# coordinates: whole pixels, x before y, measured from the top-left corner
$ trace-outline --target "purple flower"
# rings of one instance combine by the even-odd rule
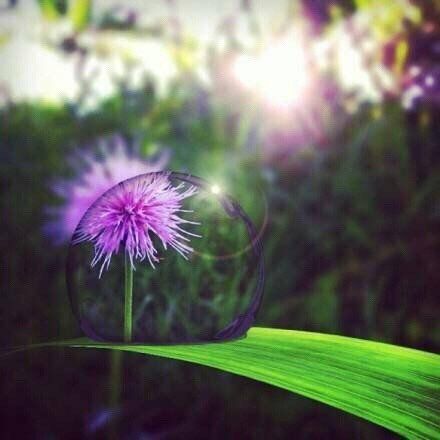
[[[151,172],[162,171],[169,161],[169,154],[165,151],[154,163],[129,152],[126,145],[120,136],[115,136],[100,143],[98,151],[88,152],[81,151],[73,157],[73,167],[76,172],[76,177],[72,179],[59,179],[53,183],[52,188],[53,192],[62,198],[64,203],[59,206],[50,208],[48,212],[51,217],[45,228],[46,233],[57,243],[61,243],[69,241],[77,225],[89,207],[106,191],[118,183],[134,176]]]
[[[113,254],[117,254],[121,248],[128,254],[132,268],[134,269],[134,259],[143,260],[147,257],[152,267],[159,261],[156,249],[152,240],[152,234],[157,236],[166,250],[169,245],[185,258],[193,249],[188,245],[189,239],[186,235],[197,236],[181,228],[182,223],[198,224],[178,217],[178,212],[189,212],[182,209],[182,201],[196,193],[198,188],[191,186],[187,186],[183,183],[173,187],[169,172],[148,174],[124,181],[107,192],[91,206],[79,224],[73,238],[73,244],[90,241],[94,244],[95,254],[91,264],[92,268],[101,261],[100,277],[104,268],[108,268]]]

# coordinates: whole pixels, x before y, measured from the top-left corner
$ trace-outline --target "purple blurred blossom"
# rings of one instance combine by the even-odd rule
[[[105,408],[91,415],[87,423],[87,432],[91,434],[95,433],[107,425],[118,416],[120,415],[121,411],[119,408]]]
[[[119,182],[138,175],[152,172],[161,171],[165,168],[169,160],[169,152],[165,150],[153,161],[144,159],[134,153],[130,152],[123,138],[119,136],[115,136],[100,143],[99,148],[92,151],[79,151],[70,158],[71,165],[75,172],[75,177],[70,179],[62,178],[55,181],[51,186],[52,191],[64,201],[60,206],[47,209],[50,219],[45,227],[45,233],[57,244],[69,241],[76,227],[88,208],[105,192]]]
[[[329,12],[330,6],[334,3],[330,0],[301,0],[302,11],[304,16],[309,22],[311,26],[313,33],[320,33],[323,27],[329,20]]]
[[[152,233],[159,238],[165,250],[169,245],[185,258],[193,249],[188,245],[189,240],[188,236],[197,236],[181,228],[181,224],[198,224],[178,217],[178,212],[188,212],[182,209],[182,201],[198,192],[196,187],[182,183],[176,186],[169,180],[170,172],[148,174],[124,181],[107,192],[93,204],[81,221],[73,237],[72,243],[76,244],[86,241],[93,242],[95,249],[95,254],[91,264],[93,268],[97,264],[101,262],[100,277],[104,268],[108,269],[112,256],[118,253],[122,247],[129,256],[131,265],[134,269],[134,258],[142,261],[147,258],[152,267],[158,262],[157,251],[152,240]]]
[[[409,69],[409,73],[404,83],[402,98],[402,104],[405,109],[410,110],[416,108],[419,104],[424,103],[432,104],[437,106],[440,105],[440,65],[438,66],[429,66],[427,67],[413,66]]]
[[[419,105],[424,104],[432,105],[436,106],[440,105],[440,27],[433,22],[427,21],[423,26],[410,29],[408,37],[409,52],[406,62],[406,68],[403,75],[402,82],[402,103],[403,107],[409,110],[417,109]]]

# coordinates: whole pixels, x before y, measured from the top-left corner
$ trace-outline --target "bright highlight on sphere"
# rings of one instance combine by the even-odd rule
[[[290,105],[296,102],[305,88],[307,81],[307,67],[306,56],[298,38],[293,35],[289,35],[266,49],[257,56],[241,55],[236,59],[233,68],[234,75],[244,86],[255,91],[271,103],[276,105],[285,106]]]
[[[211,192],[215,195],[219,195],[222,191],[220,186],[216,184],[213,184],[211,188]]]

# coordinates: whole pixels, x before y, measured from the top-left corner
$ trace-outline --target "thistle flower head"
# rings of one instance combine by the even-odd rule
[[[155,162],[144,159],[129,151],[122,137],[114,136],[101,142],[97,150],[86,152],[82,151],[78,152],[71,158],[72,166],[77,175],[72,179],[58,179],[52,185],[52,191],[64,200],[60,206],[48,208],[48,212],[51,218],[45,227],[45,231],[54,242],[61,243],[69,241],[77,225],[89,207],[105,192],[120,182],[135,176],[151,172],[162,171],[167,164],[170,155],[164,151]]]
[[[135,258],[141,261],[147,258],[152,267],[159,261],[152,237],[156,235],[166,250],[169,245],[185,258],[193,250],[189,245],[189,236],[197,236],[185,230],[180,225],[187,223],[197,224],[181,218],[177,213],[186,211],[182,209],[182,201],[196,193],[198,188],[191,186],[187,186],[183,183],[173,186],[169,172],[162,172],[143,175],[122,182],[108,191],[91,206],[79,224],[73,236],[73,245],[85,241],[93,242],[95,253],[92,263],[92,267],[101,262],[100,277],[104,268],[108,268],[113,255],[122,250],[127,253],[133,268]]]

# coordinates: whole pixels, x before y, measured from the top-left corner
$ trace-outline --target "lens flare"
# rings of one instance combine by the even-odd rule
[[[258,55],[254,56],[243,54],[237,57],[232,67],[234,75],[243,86],[258,93],[270,103],[280,106],[288,106],[296,103],[303,92],[307,84],[307,62],[305,53],[300,40],[295,34],[291,34],[276,42],[272,45],[268,47]]]
[[[213,184],[211,187],[211,191],[214,195],[218,195],[222,193],[222,188],[217,184]]]

